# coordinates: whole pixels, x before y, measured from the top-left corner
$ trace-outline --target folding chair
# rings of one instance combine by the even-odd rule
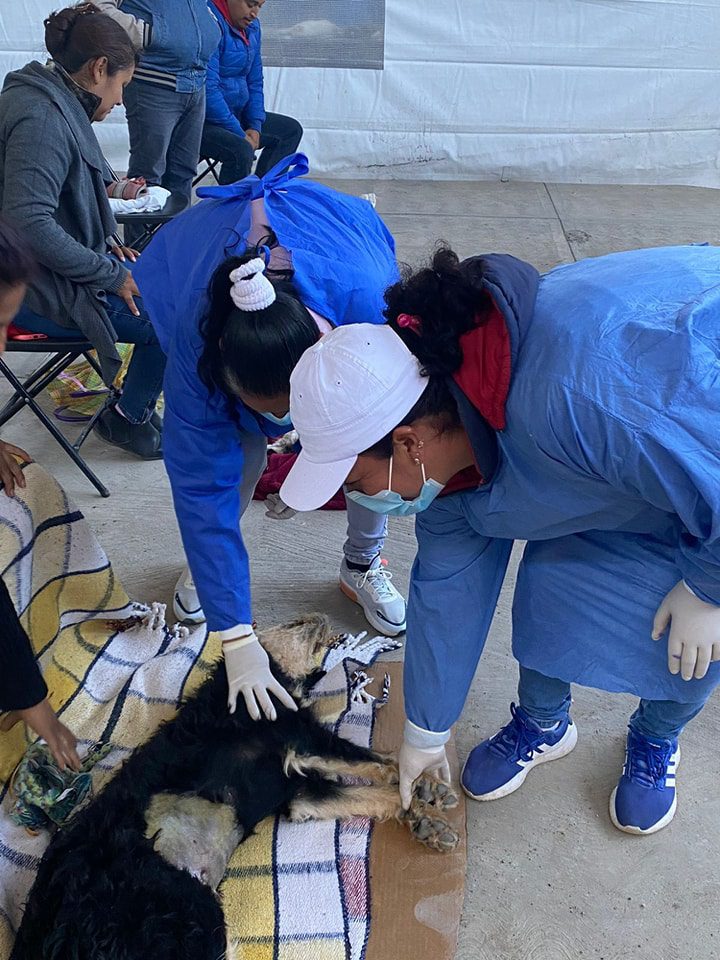
[[[131,213],[114,215],[117,223],[125,226],[136,225],[143,229],[140,235],[133,240],[133,247],[140,252],[146,247],[157,230],[187,208],[188,200],[180,194],[171,194],[162,210],[154,213]]]
[[[21,353],[52,354],[23,381],[16,376],[5,361],[0,356],[0,372],[10,384],[14,391],[13,397],[0,409],[0,428],[25,407],[29,407],[43,425],[103,497],[110,497],[109,491],[80,455],[80,449],[103,412],[117,400],[118,392],[111,389],[100,409],[92,416],[75,442],[71,443],[34,399],[74,361],[83,358],[100,374],[99,366],[92,354],[93,346],[89,341],[82,339],[47,339],[31,341],[7,340],[6,354]]]
[[[221,165],[221,161],[212,159],[208,157],[201,157],[199,163],[201,164],[205,164],[205,166],[193,181],[192,186],[194,188],[198,186],[208,175],[212,175],[215,181],[219,184],[219,177],[216,169]]]

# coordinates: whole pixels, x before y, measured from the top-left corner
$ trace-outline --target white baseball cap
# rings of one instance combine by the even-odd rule
[[[389,326],[360,323],[337,328],[323,337],[301,357],[290,378],[290,412],[293,424],[299,434],[302,450],[280,490],[281,499],[291,508],[302,511],[317,509],[329,500],[343,484],[360,454],[378,442],[397,426],[417,402],[428,384],[418,361]]]

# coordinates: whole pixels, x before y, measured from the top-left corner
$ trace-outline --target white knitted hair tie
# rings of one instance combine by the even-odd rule
[[[231,297],[238,310],[247,312],[267,309],[276,299],[276,291],[272,284],[264,274],[265,268],[265,261],[260,258],[256,258],[235,269],[230,273],[229,278],[232,284],[231,291]]]

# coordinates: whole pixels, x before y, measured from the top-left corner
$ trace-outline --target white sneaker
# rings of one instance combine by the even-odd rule
[[[206,618],[201,606],[194,582],[190,571],[187,567],[180,577],[176,584],[173,601],[174,614],[179,622],[185,624],[200,624],[205,622]]]
[[[341,566],[339,583],[341,590],[354,602],[361,606],[369,623],[384,635],[395,636],[406,630],[406,604],[404,599],[391,583],[392,574],[387,571],[378,556],[368,571],[362,572],[350,569],[345,558]]]

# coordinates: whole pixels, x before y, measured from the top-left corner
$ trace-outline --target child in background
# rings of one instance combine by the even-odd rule
[[[295,153],[304,132],[297,120],[287,116],[265,112],[261,50],[261,30],[258,17],[265,0],[211,0],[211,9],[215,10],[222,33],[222,38],[208,65],[206,118],[201,145],[201,156],[223,161],[219,180],[221,184],[233,183],[249,175],[256,151],[263,149],[255,172],[261,178],[281,160]]]
[[[133,80],[127,87],[124,97],[130,140],[129,178],[143,177],[151,185],[158,185],[189,200],[200,153],[200,143],[205,112],[205,87],[208,62],[220,38],[220,31],[204,0],[94,0],[96,6],[123,26],[140,52],[140,62]]]

